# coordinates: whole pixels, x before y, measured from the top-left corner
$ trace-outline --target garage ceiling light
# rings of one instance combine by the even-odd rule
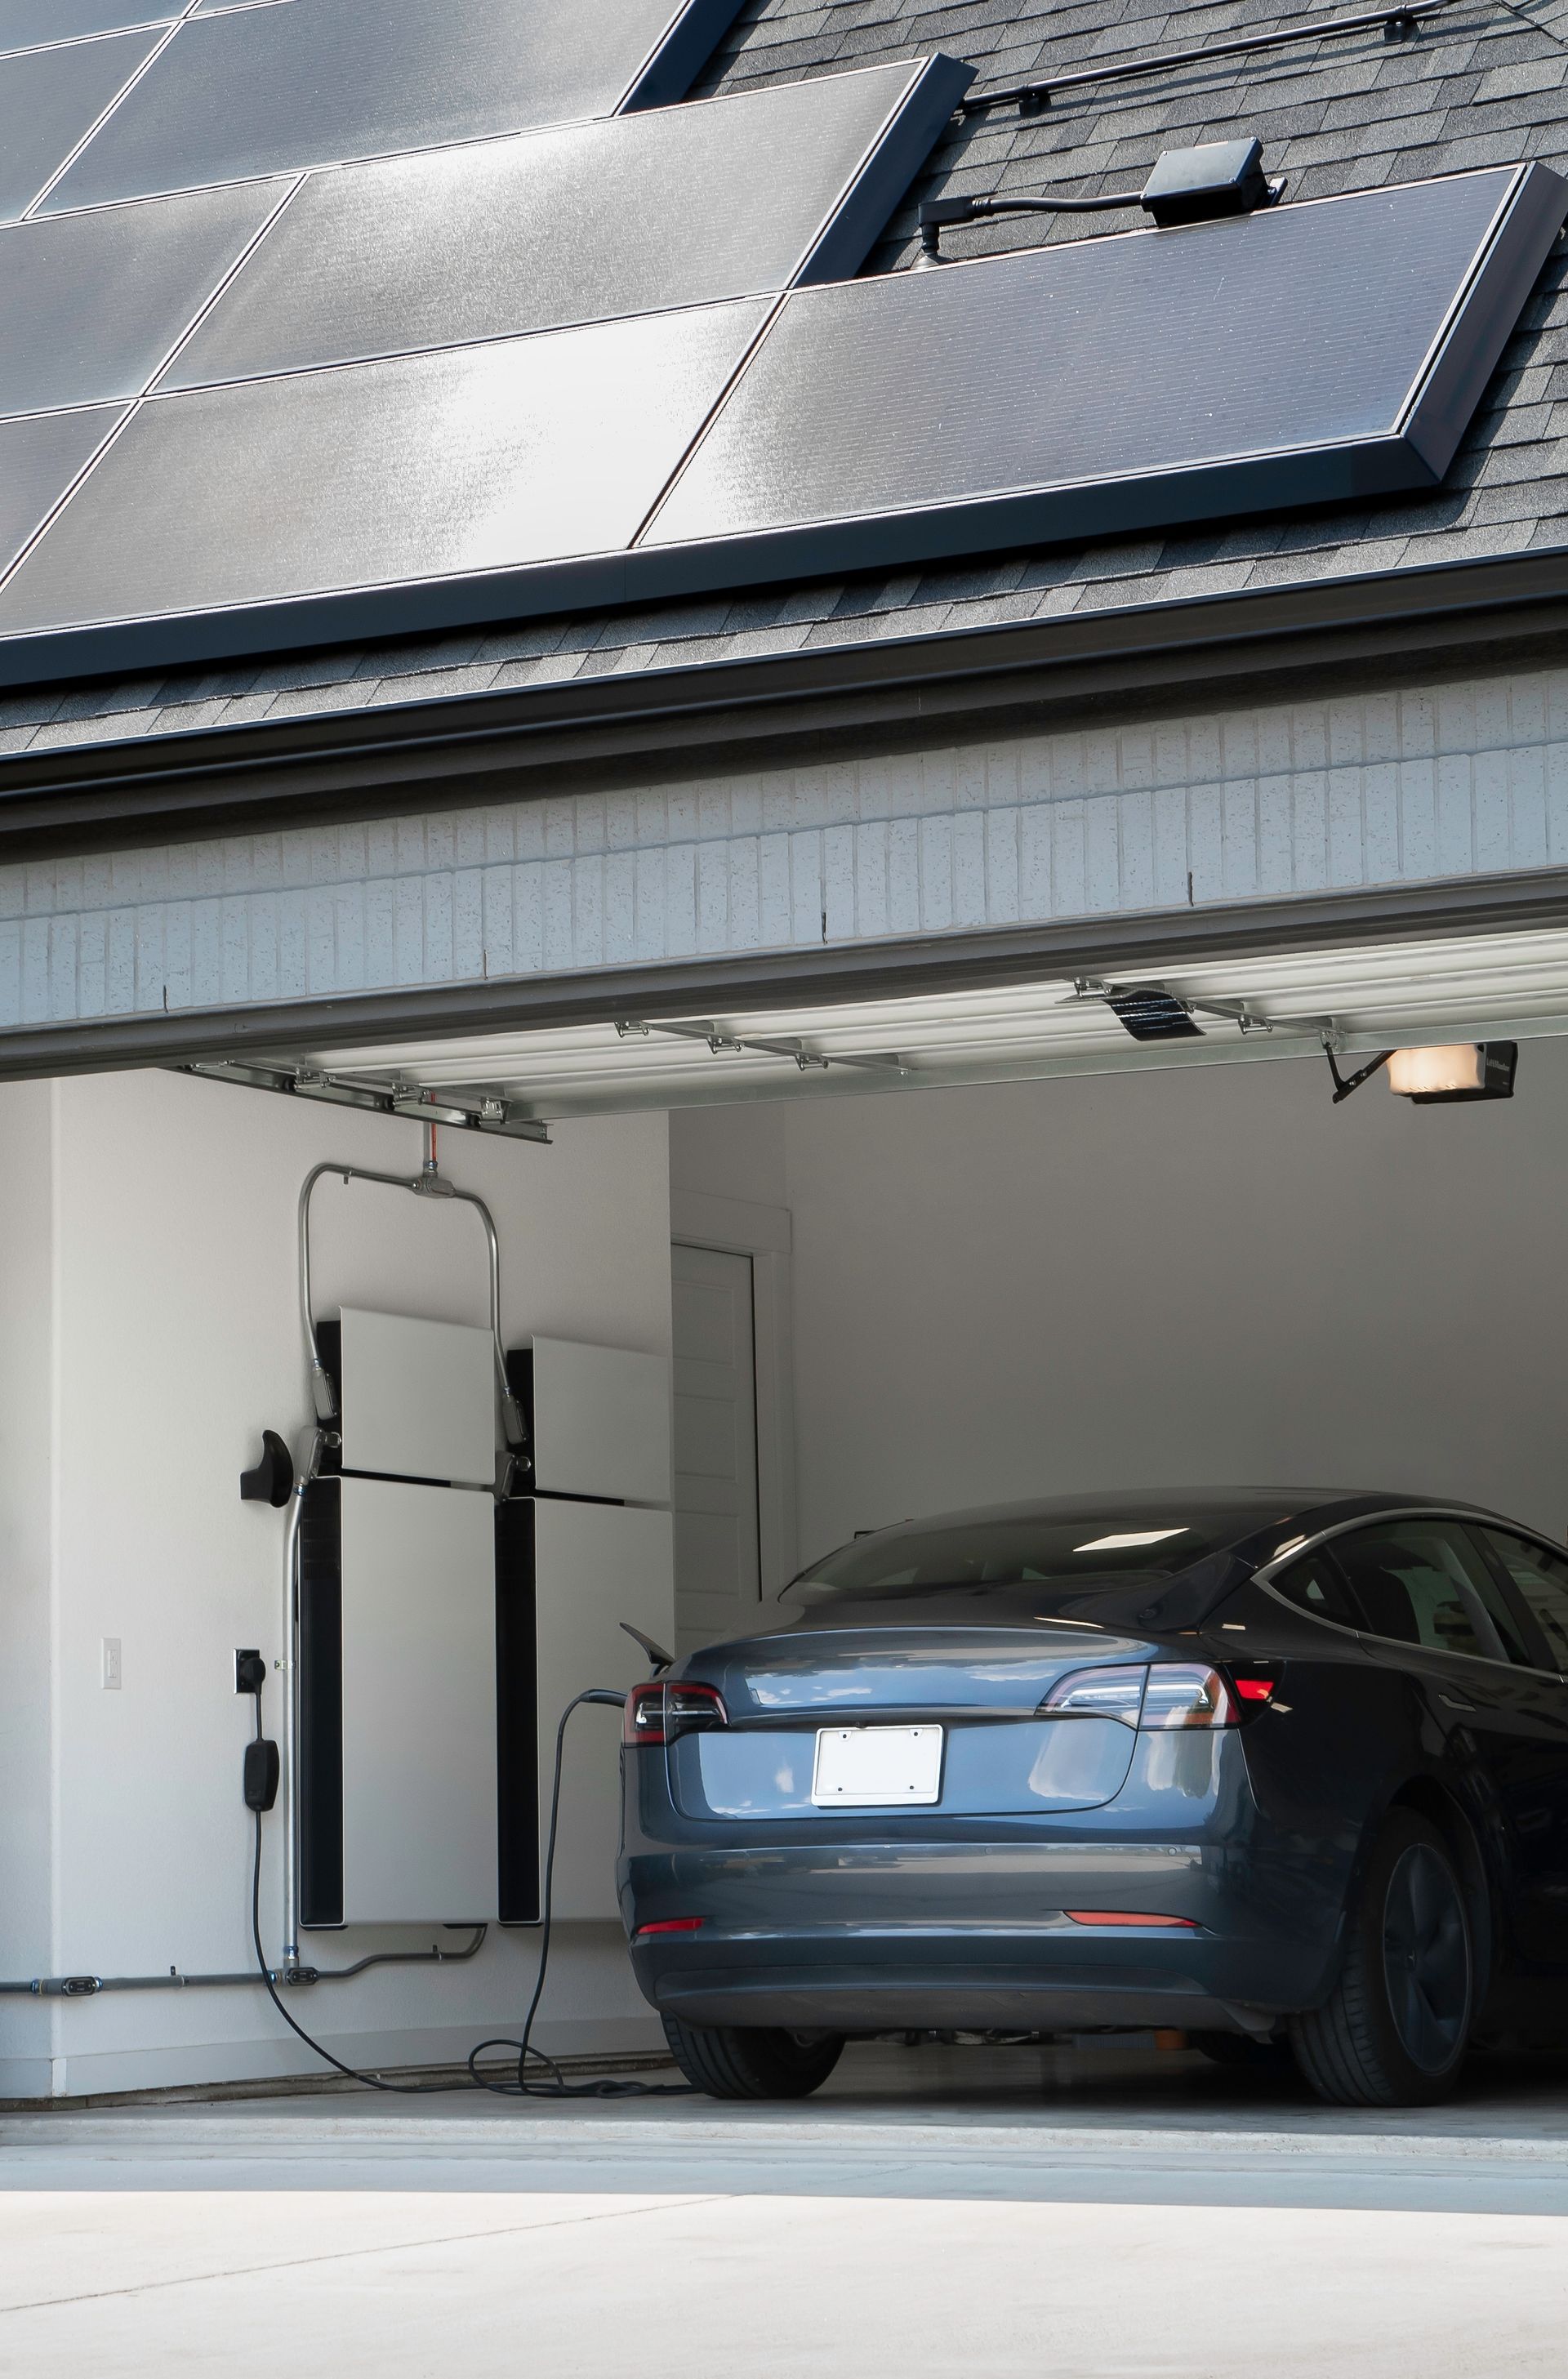
[[[1518,1045],[1510,1043],[1467,1044],[1394,1050],[1388,1058],[1389,1085],[1394,1093],[1419,1104],[1512,1097],[1514,1091]]]
[[[1143,1547],[1164,1541],[1188,1531],[1185,1525],[1150,1530],[1113,1533],[1096,1539],[1073,1548],[1078,1552],[1130,1549]]]

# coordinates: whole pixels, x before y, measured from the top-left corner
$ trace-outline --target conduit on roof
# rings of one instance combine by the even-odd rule
[[[1355,34],[1381,26],[1386,41],[1399,41],[1417,35],[1421,21],[1442,11],[1450,0],[1410,0],[1410,5],[1363,13],[1345,18],[1316,19],[1307,25],[1250,35],[1184,50],[1149,54],[1140,57],[971,94],[962,101],[957,113],[967,117],[999,106],[1017,105],[1024,116],[1045,111],[1055,95],[1071,90],[1145,78],[1189,65],[1204,66],[1218,59]]]

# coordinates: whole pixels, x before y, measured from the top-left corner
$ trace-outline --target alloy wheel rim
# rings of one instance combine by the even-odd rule
[[[1443,2071],[1462,2050],[1467,2027],[1471,1990],[1471,1969],[1467,1930],[1456,1879],[1444,1860],[1427,1843],[1406,1847],[1390,1876],[1383,1911],[1383,1957],[1388,2002],[1402,2047],[1414,2064],[1429,2074]]]

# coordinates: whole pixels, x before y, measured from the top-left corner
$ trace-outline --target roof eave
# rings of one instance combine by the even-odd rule
[[[475,780],[504,774],[506,797],[525,796],[538,773],[557,791],[564,781],[665,779],[766,764],[836,737],[864,746],[962,735],[967,719],[995,727],[999,712],[1048,718],[1114,695],[1215,700],[1267,674],[1462,654],[1484,668],[1484,648],[1523,634],[1538,640],[1568,632],[1568,547],[1150,603],[1118,605],[911,635],[853,635],[764,657],[723,658],[455,695],[27,751],[0,761],[0,857],[18,859],[47,851],[224,833],[298,819],[428,805],[437,776],[444,800],[497,799]]]

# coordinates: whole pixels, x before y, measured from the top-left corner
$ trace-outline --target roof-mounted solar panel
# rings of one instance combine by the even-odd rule
[[[292,186],[282,180],[243,184],[75,214],[38,219],[0,228],[0,316],[7,333],[0,344],[0,416],[141,394]]]
[[[734,0],[269,0],[269,5],[196,14],[182,23],[151,68],[90,139],[47,200],[50,209],[86,206],[316,165],[453,143],[645,105],[652,95],[677,98],[739,7]]]
[[[355,599],[366,619],[400,617],[406,588],[418,582],[439,613],[440,587],[549,564],[556,590],[570,598],[577,556],[602,558],[582,578],[581,598],[594,600],[604,582],[604,556],[618,594],[625,550],[766,319],[769,301],[757,299],[146,400],[7,589],[9,616],[62,627],[89,609],[102,618],[181,616],[187,649],[203,650],[201,617],[215,628],[214,650],[232,649],[236,617],[292,615],[296,643],[315,613]]]
[[[1441,479],[1568,209],[1568,186],[1543,166],[1501,168],[1174,229],[1128,235],[445,351],[147,398],[0,589],[0,682],[187,660],[863,569],[1433,486]]]
[[[791,296],[687,465],[644,542],[685,556],[691,584],[802,574],[1087,537],[1435,485],[1444,471],[1568,208],[1568,185],[1545,167],[1500,168],[1208,222],[1003,255]]]
[[[58,412],[0,422],[0,570],[9,566],[67,492],[79,473],[124,419],[127,408],[122,405]]]
[[[0,56],[0,221],[15,220],[26,211],[61,171],[73,151],[151,55],[165,29],[160,28]]]
[[[181,14],[185,0],[0,0],[0,54],[137,27],[171,22]]]
[[[189,387],[714,301],[855,272],[972,77],[970,67],[938,56],[662,110],[313,174],[296,192],[164,375],[162,387]]]

